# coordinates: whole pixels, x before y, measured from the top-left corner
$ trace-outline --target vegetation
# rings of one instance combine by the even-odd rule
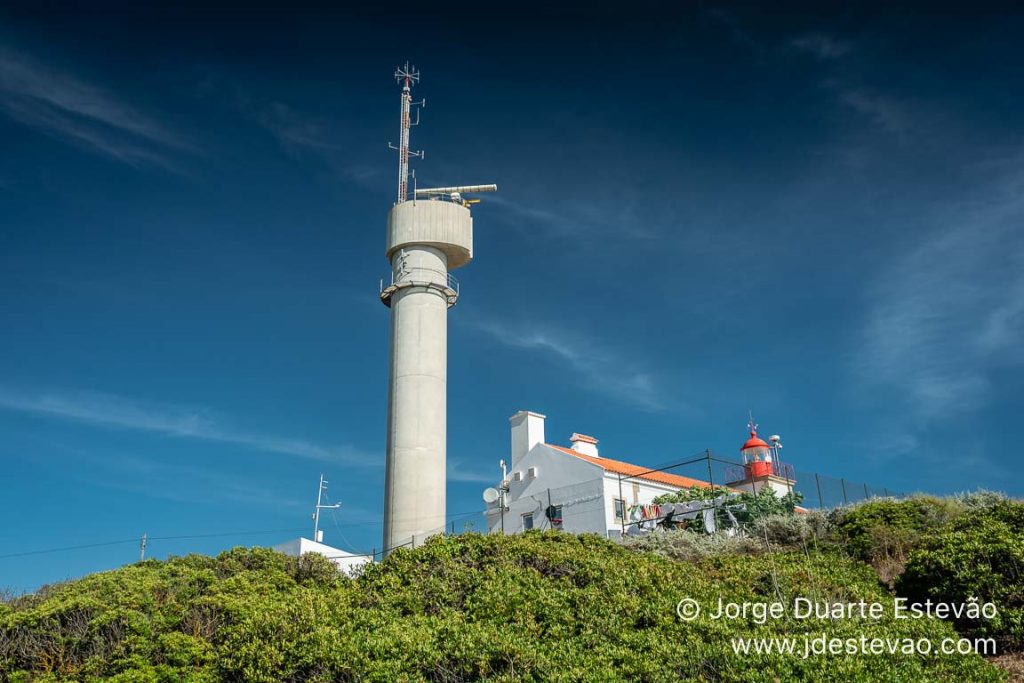
[[[929,600],[964,605],[973,599],[994,604],[998,613],[994,619],[950,619],[964,636],[997,638],[999,652],[1024,652],[1024,503],[1009,500],[999,494],[983,491],[946,498],[920,495],[903,500],[877,499],[835,509],[826,515],[818,511],[796,514],[774,511],[770,500],[755,510],[771,510],[746,524],[747,534],[731,538],[686,532],[649,535],[627,541],[627,546],[682,561],[698,561],[715,557],[762,554],[771,549],[798,551],[818,550],[840,554],[869,564],[882,582],[896,595],[917,603]]]
[[[533,532],[522,535],[436,537],[417,550],[399,550],[353,579],[339,574],[322,556],[290,558],[266,549],[233,549],[217,557],[193,556],[143,562],[0,602],[0,681],[383,681],[870,681],[1005,680],[1004,673],[979,656],[893,653],[870,655],[735,654],[732,640],[743,636],[926,639],[934,644],[961,633],[997,636],[1005,649],[1022,646],[1024,505],[987,495],[945,500],[921,498],[899,502],[879,500],[825,514],[766,513],[745,521],[747,533],[730,538],[683,531],[654,534],[619,544],[591,536]],[[974,597],[996,603],[1001,618],[985,622],[893,619],[894,595],[868,564],[896,533],[906,554],[906,570],[893,581],[897,596],[959,603]],[[882,619],[755,619],[710,619],[720,599],[738,604],[779,600],[788,605],[797,597],[833,602],[879,602],[886,606]],[[695,599],[704,611],[694,622],[678,618],[675,608],[684,597]]]
[[[764,487],[755,493],[747,492],[737,493],[733,490],[719,487],[699,487],[695,486],[659,496],[653,499],[654,504],[680,503],[698,500],[710,500],[722,496],[728,496],[730,508],[742,528],[749,529],[754,522],[763,517],[773,515],[791,515],[797,506],[804,501],[803,493],[791,492],[779,497],[771,487]],[[703,531],[703,520],[699,516],[689,524],[690,530]]]
[[[623,541],[626,546],[638,551],[652,552],[677,561],[690,562],[727,555],[751,556],[773,551],[787,551],[802,552],[835,546],[826,515],[819,511],[810,511],[805,514],[777,514],[763,516],[749,523],[745,533],[732,536],[721,534],[709,535],[688,530],[680,532],[652,533],[642,536],[628,537]]]
[[[288,558],[268,550],[233,550],[215,558],[192,556],[162,562],[150,561],[93,576],[8,603],[0,618],[0,669],[12,680],[206,681],[485,680],[580,681],[750,680],[752,675],[769,680],[1001,680],[997,671],[977,656],[917,657],[898,655],[799,658],[775,654],[736,656],[728,643],[734,636],[800,634],[824,628],[837,637],[856,637],[865,630],[874,636],[942,639],[954,632],[938,620],[909,623],[886,619],[867,624],[842,620],[823,624],[787,619],[758,625],[747,620],[686,622],[676,617],[676,602],[689,596],[710,610],[720,597],[739,602],[771,598],[779,589],[783,594],[891,601],[867,567],[833,555],[776,554],[760,557],[721,556],[706,559],[699,570],[648,553],[636,553],[603,539],[548,532],[509,537],[468,535],[435,539],[415,551],[399,551],[353,580],[338,575],[318,557]]]
[[[872,564],[883,580],[890,584],[902,572],[910,551],[927,535],[942,528],[969,510],[959,499],[916,496],[902,501],[884,499],[871,501],[833,511],[831,518],[838,539],[852,556]]]
[[[938,600],[947,602],[966,603],[971,599],[994,604],[999,612],[994,619],[956,619],[957,627],[965,633],[997,636],[1004,650],[1015,651],[1024,650],[1024,504],[1001,501],[972,515],[963,515],[948,526],[922,540],[910,554],[905,571],[896,582],[897,593],[915,601]]]

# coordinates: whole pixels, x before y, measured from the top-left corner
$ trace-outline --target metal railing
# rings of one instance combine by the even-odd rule
[[[391,286],[398,286],[405,283],[422,284],[426,282],[413,279],[404,279],[404,272],[397,280],[393,272],[388,279],[380,278],[380,293]],[[427,270],[446,277],[447,286],[458,294],[459,288],[459,281],[452,275],[444,271],[429,269],[416,269],[419,270]],[[383,284],[386,280],[390,283],[387,285]]]
[[[458,299],[460,286],[459,281],[449,273],[441,273],[443,272],[430,270],[445,276],[444,285],[438,282],[412,279],[406,279],[406,273],[401,274],[397,280],[393,272],[388,280],[381,278],[379,285],[379,297],[386,305],[390,306],[390,299],[398,290],[408,287],[423,287],[435,290],[444,295],[447,300],[449,307],[454,306]],[[385,285],[386,280],[389,284]]]
[[[768,474],[786,480],[796,480],[795,470],[791,464],[775,460],[770,461],[763,462],[771,467]],[[746,479],[748,475],[747,470],[753,463],[745,465],[740,464],[728,465],[724,468],[724,475],[727,482],[738,481]]]
[[[771,465],[771,474],[787,482],[788,489],[803,496],[802,507],[827,508],[837,507],[875,498],[902,498],[909,495],[893,487],[875,485],[844,477],[835,477],[811,471],[798,470],[791,463],[772,460]],[[641,482],[645,480],[666,483],[665,478],[657,475],[673,475],[716,488],[743,481],[747,478],[747,471],[743,463],[734,458],[719,455],[710,450],[706,450],[687,459],[667,463],[629,475],[624,474],[619,476],[624,494],[631,482]],[[680,483],[679,488],[686,488],[686,484]]]

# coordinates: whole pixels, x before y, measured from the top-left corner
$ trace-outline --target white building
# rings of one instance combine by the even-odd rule
[[[290,556],[297,557],[307,553],[317,553],[326,557],[337,566],[339,570],[347,574],[351,575],[357,567],[370,563],[372,559],[370,555],[358,555],[305,538],[297,538],[272,547],[274,550]]]
[[[545,416],[531,411],[520,411],[511,417],[511,455],[504,509],[498,500],[488,504],[486,512],[489,533],[517,533],[525,530],[558,528],[575,533],[594,533],[614,538],[620,537],[632,506],[650,504],[656,496],[686,488],[710,486],[707,482],[666,472],[650,472],[649,468],[605,457],[599,453],[597,438],[573,433],[570,448],[546,443],[544,426]]]

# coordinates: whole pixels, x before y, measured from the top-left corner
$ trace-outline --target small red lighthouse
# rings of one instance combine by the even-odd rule
[[[742,468],[735,468],[731,474],[735,480],[727,483],[728,487],[756,493],[767,485],[780,496],[791,492],[795,483],[792,467],[779,461],[778,451],[782,449],[780,437],[776,436],[770,437],[770,444],[757,436],[757,426],[751,417],[748,425],[750,437],[742,446],[740,450],[743,461]]]

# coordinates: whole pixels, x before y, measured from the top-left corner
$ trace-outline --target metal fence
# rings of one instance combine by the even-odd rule
[[[788,491],[802,496],[801,506],[807,508],[831,508],[877,498],[905,498],[908,494],[890,487],[804,470],[798,470],[789,463],[774,459],[764,464],[769,470],[769,474]],[[667,485],[727,487],[733,486],[747,479],[747,465],[737,460],[706,450],[687,459],[618,476],[626,487],[633,482],[650,481],[661,481]],[[690,483],[671,481],[677,476]]]
[[[632,484],[655,482],[678,489],[696,486],[728,487],[745,479],[746,473],[743,462],[706,450],[687,459],[651,468],[638,468],[631,473],[618,475],[620,491],[619,497],[623,502],[623,516],[619,521],[623,534],[639,523],[628,518],[626,501],[632,498]],[[796,469],[791,464],[775,459],[771,462],[771,475],[785,483],[787,490],[802,496],[801,507],[827,509],[876,498],[904,498],[907,494],[888,487],[870,484],[856,480]],[[567,486],[545,489],[533,497],[537,503],[533,529],[542,530],[572,528],[575,520],[589,516],[603,518],[605,501],[597,490],[601,488],[602,479]],[[417,535],[408,541],[386,551],[419,547],[431,536],[440,534],[451,535],[474,531],[488,533],[488,520],[482,512],[465,512],[452,515],[445,526]],[[721,529],[728,526],[723,507],[720,502],[715,513],[715,519]],[[377,561],[386,553],[377,547],[359,554]],[[514,523],[509,521],[509,529],[495,521],[496,533],[514,533]],[[557,508],[559,517],[555,520],[546,513],[548,508]],[[704,507],[694,511],[700,514]],[[709,503],[708,508],[717,507]]]

